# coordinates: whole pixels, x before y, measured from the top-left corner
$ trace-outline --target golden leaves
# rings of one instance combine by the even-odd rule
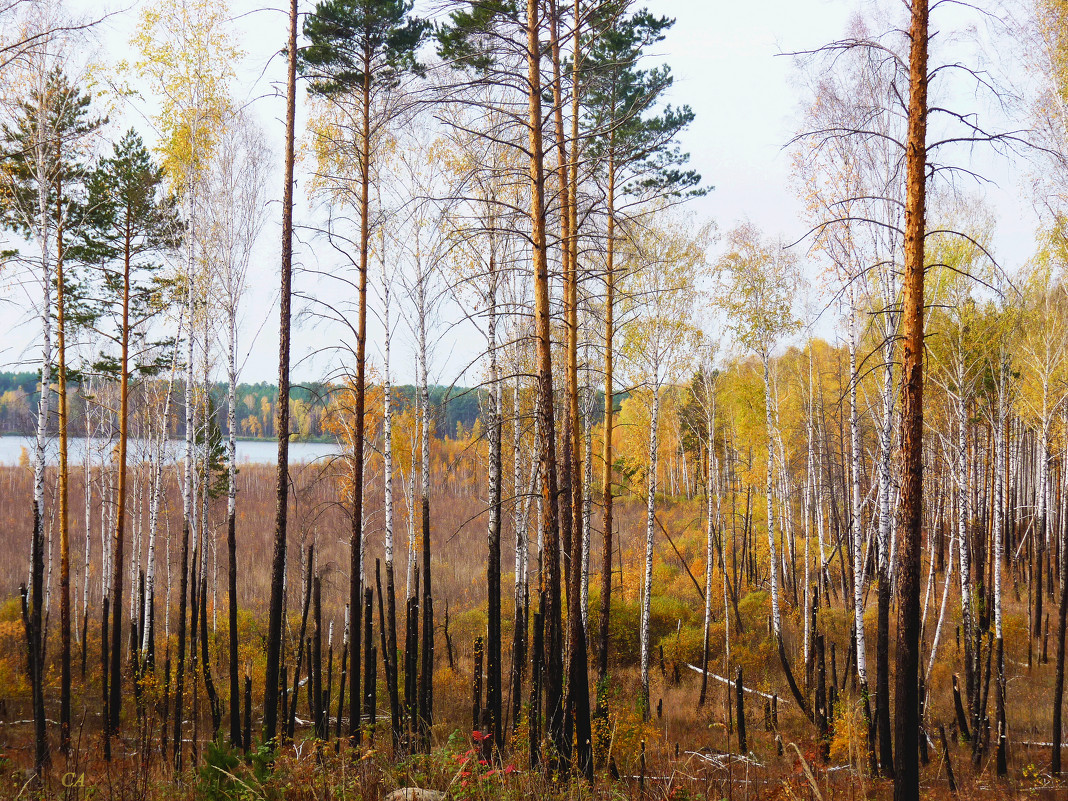
[[[206,169],[231,106],[228,86],[235,75],[235,65],[244,55],[231,28],[228,5],[220,0],[189,0],[185,2],[148,6],[143,12],[132,42],[141,55],[132,67],[140,76],[148,80],[159,97],[161,107],[156,119],[162,131],[160,151],[174,190],[180,193]]]

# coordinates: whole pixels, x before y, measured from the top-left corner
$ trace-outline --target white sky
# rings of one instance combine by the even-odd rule
[[[747,0],[743,2],[712,2],[708,0],[648,0],[649,10],[678,20],[656,53],[675,73],[671,102],[691,105],[697,118],[682,140],[694,166],[715,191],[691,204],[701,218],[714,220],[722,233],[747,217],[768,233],[796,241],[806,230],[798,218],[799,204],[790,185],[789,158],[783,147],[794,131],[799,107],[793,61],[779,53],[816,47],[842,35],[857,5],[847,0]],[[286,16],[278,9],[260,10],[249,0],[232,0],[246,57],[239,76],[238,97],[257,98],[252,106],[277,154],[281,154],[283,102],[276,93],[284,66],[278,52],[286,42]],[[277,369],[277,308],[279,213],[275,203],[252,266],[241,336],[249,354],[241,379],[245,381],[274,381]],[[1012,270],[1028,257],[1035,225],[1029,202],[1021,197],[1019,179],[1026,170],[1016,163],[993,162],[987,168],[999,185],[983,190],[998,216],[998,252],[1005,265]],[[18,302],[0,306],[0,369],[31,369],[38,326],[28,322],[24,296],[6,287],[1,296]],[[431,379],[448,383],[482,345],[477,332],[459,327],[443,335]],[[134,57],[127,43],[140,12],[140,6],[116,14],[98,33],[105,62]],[[328,331],[301,326],[294,331],[294,380],[318,379],[330,365],[322,359],[301,360],[330,336]],[[399,349],[393,359],[395,380],[412,381],[409,335],[401,327]],[[112,126],[116,137],[132,123],[151,141],[153,135],[143,110],[131,109],[125,120]],[[329,266],[324,246],[297,245],[297,259],[302,264]],[[372,318],[369,351],[376,359],[380,331]],[[298,222],[309,214],[298,177]],[[310,289],[306,278],[297,275],[297,288]],[[306,117],[306,110],[298,108],[298,127]],[[302,11],[311,9],[310,0],[302,0]],[[821,334],[834,333],[828,322]],[[270,191],[280,198],[278,185]]]

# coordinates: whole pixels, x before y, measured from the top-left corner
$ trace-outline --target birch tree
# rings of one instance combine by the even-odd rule
[[[411,14],[412,0],[372,2],[365,0],[322,0],[304,23],[304,33],[310,44],[300,55],[301,73],[310,79],[313,92],[329,100],[347,122],[359,174],[355,203],[360,222],[357,265],[356,390],[353,506],[349,565],[350,609],[361,609],[362,583],[360,568],[363,504],[363,472],[366,348],[367,271],[370,240],[370,177],[381,126],[391,119],[389,98],[406,76],[421,70],[415,54],[428,29],[427,23]],[[359,667],[360,627],[356,621],[350,641],[351,656],[349,737],[354,745],[360,741]],[[361,619],[354,611],[354,621]]]
[[[72,307],[70,291],[76,284],[64,267],[69,240],[77,236],[84,213],[84,181],[92,134],[104,122],[90,114],[90,96],[73,85],[65,72],[60,52],[65,42],[44,35],[26,59],[20,74],[12,76],[23,92],[12,104],[0,126],[0,225],[21,235],[36,252],[19,256],[38,277],[42,299],[32,303],[40,312],[42,352],[40,394],[35,445],[29,605],[25,619],[34,705],[35,739],[35,767],[38,775],[48,759],[43,702],[44,617],[44,550],[43,539],[45,443],[50,422],[50,391],[54,372],[58,366],[60,454],[59,498],[61,573],[61,685],[60,746],[65,754],[70,748],[70,616],[67,454],[66,339]],[[47,12],[31,15],[29,30],[34,31],[51,20]],[[57,327],[58,365],[53,365],[53,312]],[[57,294],[53,311],[53,285]]]
[[[226,334],[227,424],[227,522],[230,718],[230,741],[236,745],[241,744],[240,693],[238,663],[237,577],[236,519],[237,513],[237,459],[236,455],[238,360],[238,323],[241,301],[246,289],[246,278],[254,246],[265,221],[267,150],[260,131],[248,116],[238,113],[226,120],[216,157],[207,181],[207,196],[212,204],[206,237],[206,249],[218,267]]]
[[[630,279],[627,283],[630,317],[624,331],[624,353],[634,373],[634,384],[643,387],[649,416],[644,565],[641,596],[640,648],[641,693],[640,704],[644,719],[649,720],[650,614],[657,486],[659,423],[662,395],[665,387],[677,382],[689,365],[698,340],[698,332],[690,323],[697,302],[700,278],[704,268],[709,232],[706,227],[691,234],[688,220],[683,217],[672,219],[665,215],[651,222],[633,242],[628,257]]]
[[[117,494],[113,538],[112,588],[111,683],[109,690],[109,731],[118,732],[122,693],[121,681],[123,561],[126,520],[127,461],[130,417],[130,378],[137,371],[153,375],[155,367],[148,344],[138,335],[160,308],[160,296],[152,275],[162,267],[162,259],[178,246],[180,230],[175,204],[166,192],[164,172],[155,164],[140,138],[132,130],[115,146],[112,155],[102,161],[89,186],[93,225],[92,246],[104,263],[114,265],[105,275],[104,288],[115,300],[111,329],[104,333],[116,343],[119,357],[110,360],[119,384]]]
[[[187,330],[184,364],[185,449],[183,471],[183,525],[182,540],[173,746],[175,769],[181,770],[183,713],[189,571],[197,568],[189,563],[190,537],[196,550],[199,532],[196,521],[194,447],[195,380],[194,337],[197,315],[195,306],[202,279],[200,272],[202,245],[199,214],[202,209],[203,179],[217,143],[220,122],[230,105],[228,85],[234,74],[234,65],[242,54],[230,24],[228,8],[219,0],[197,0],[192,3],[148,7],[142,14],[133,42],[139,57],[132,67],[160,100],[160,110],[156,119],[161,131],[162,167],[169,180],[171,190],[179,199],[184,223],[182,284],[185,291]]]
[[[806,717],[811,717],[807,701],[796,685],[783,640],[778,581],[779,565],[774,533],[775,507],[773,498],[778,434],[773,421],[775,400],[772,393],[771,358],[774,350],[784,338],[800,328],[793,310],[794,295],[797,285],[797,258],[779,241],[769,240],[749,222],[734,229],[728,236],[728,250],[717,266],[721,282],[721,302],[730,322],[732,334],[740,344],[759,358],[762,366],[764,389],[765,425],[767,437],[766,486],[769,575],[772,612],[772,628],[783,670],[796,701]]]

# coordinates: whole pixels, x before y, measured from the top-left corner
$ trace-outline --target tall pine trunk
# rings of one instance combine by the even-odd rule
[[[124,542],[126,500],[127,457],[129,422],[129,367],[131,242],[128,233],[124,242],[123,263],[123,289],[121,335],[119,427],[117,495],[113,545],[112,599],[111,603],[112,621],[111,644],[111,655],[107,734],[117,733],[120,721],[122,685],[122,672],[121,653],[123,644],[122,631],[122,614]]]
[[[544,622],[545,700],[549,732],[556,754],[566,753],[563,693],[559,505],[551,341],[551,313],[549,297],[549,272],[545,225],[545,177],[543,135],[540,22],[538,0],[526,0],[528,86],[528,120],[531,196],[531,219],[535,299],[536,370],[538,383],[537,408],[541,434],[540,464],[541,488],[544,501],[541,527],[544,540]]]
[[[282,217],[279,369],[277,424],[278,449],[276,485],[275,541],[273,551],[264,694],[263,737],[265,743],[276,744],[282,638],[282,611],[285,580],[288,485],[289,380],[292,277],[293,202],[296,94],[297,26],[298,21],[297,0],[290,0],[289,35],[287,49],[287,99],[284,179]]]
[[[904,262],[902,312],[901,521],[902,533],[897,573],[898,605],[895,724],[894,729],[895,801],[913,801],[919,798],[919,770],[918,747],[919,721],[918,675],[920,654],[920,582],[922,551],[923,498],[922,445],[923,431],[924,258],[927,148],[926,139],[928,63],[928,0],[913,0],[911,5],[908,116],[906,148],[906,184]]]
[[[361,695],[360,691],[362,630],[362,575],[364,464],[364,420],[366,396],[366,335],[368,254],[370,222],[369,218],[370,162],[371,147],[370,138],[370,54],[365,50],[361,97],[360,228],[358,291],[358,305],[353,445],[353,503],[350,539],[349,605],[352,612],[353,633],[350,642],[349,697],[349,737],[351,745],[357,745],[361,739]]]

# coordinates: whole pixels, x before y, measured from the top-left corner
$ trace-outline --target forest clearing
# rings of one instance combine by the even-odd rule
[[[791,107],[756,111],[761,78],[742,66],[804,3],[761,0],[759,36],[696,1],[678,4],[687,24],[630,0],[289,0],[281,10],[242,0],[162,0],[113,10],[77,0],[0,0],[0,369],[0,472],[0,798],[155,799],[771,799],[1068,798],[1062,773],[1068,582],[1068,2],[863,2],[795,51],[775,46]],[[674,82],[675,44],[693,36],[706,23],[688,67],[695,80]],[[737,131],[734,154],[701,139],[720,126]],[[736,109],[713,100],[729,84],[751,95]],[[786,116],[788,132],[767,130],[744,113]],[[743,140],[763,137],[776,153],[773,170]]]

